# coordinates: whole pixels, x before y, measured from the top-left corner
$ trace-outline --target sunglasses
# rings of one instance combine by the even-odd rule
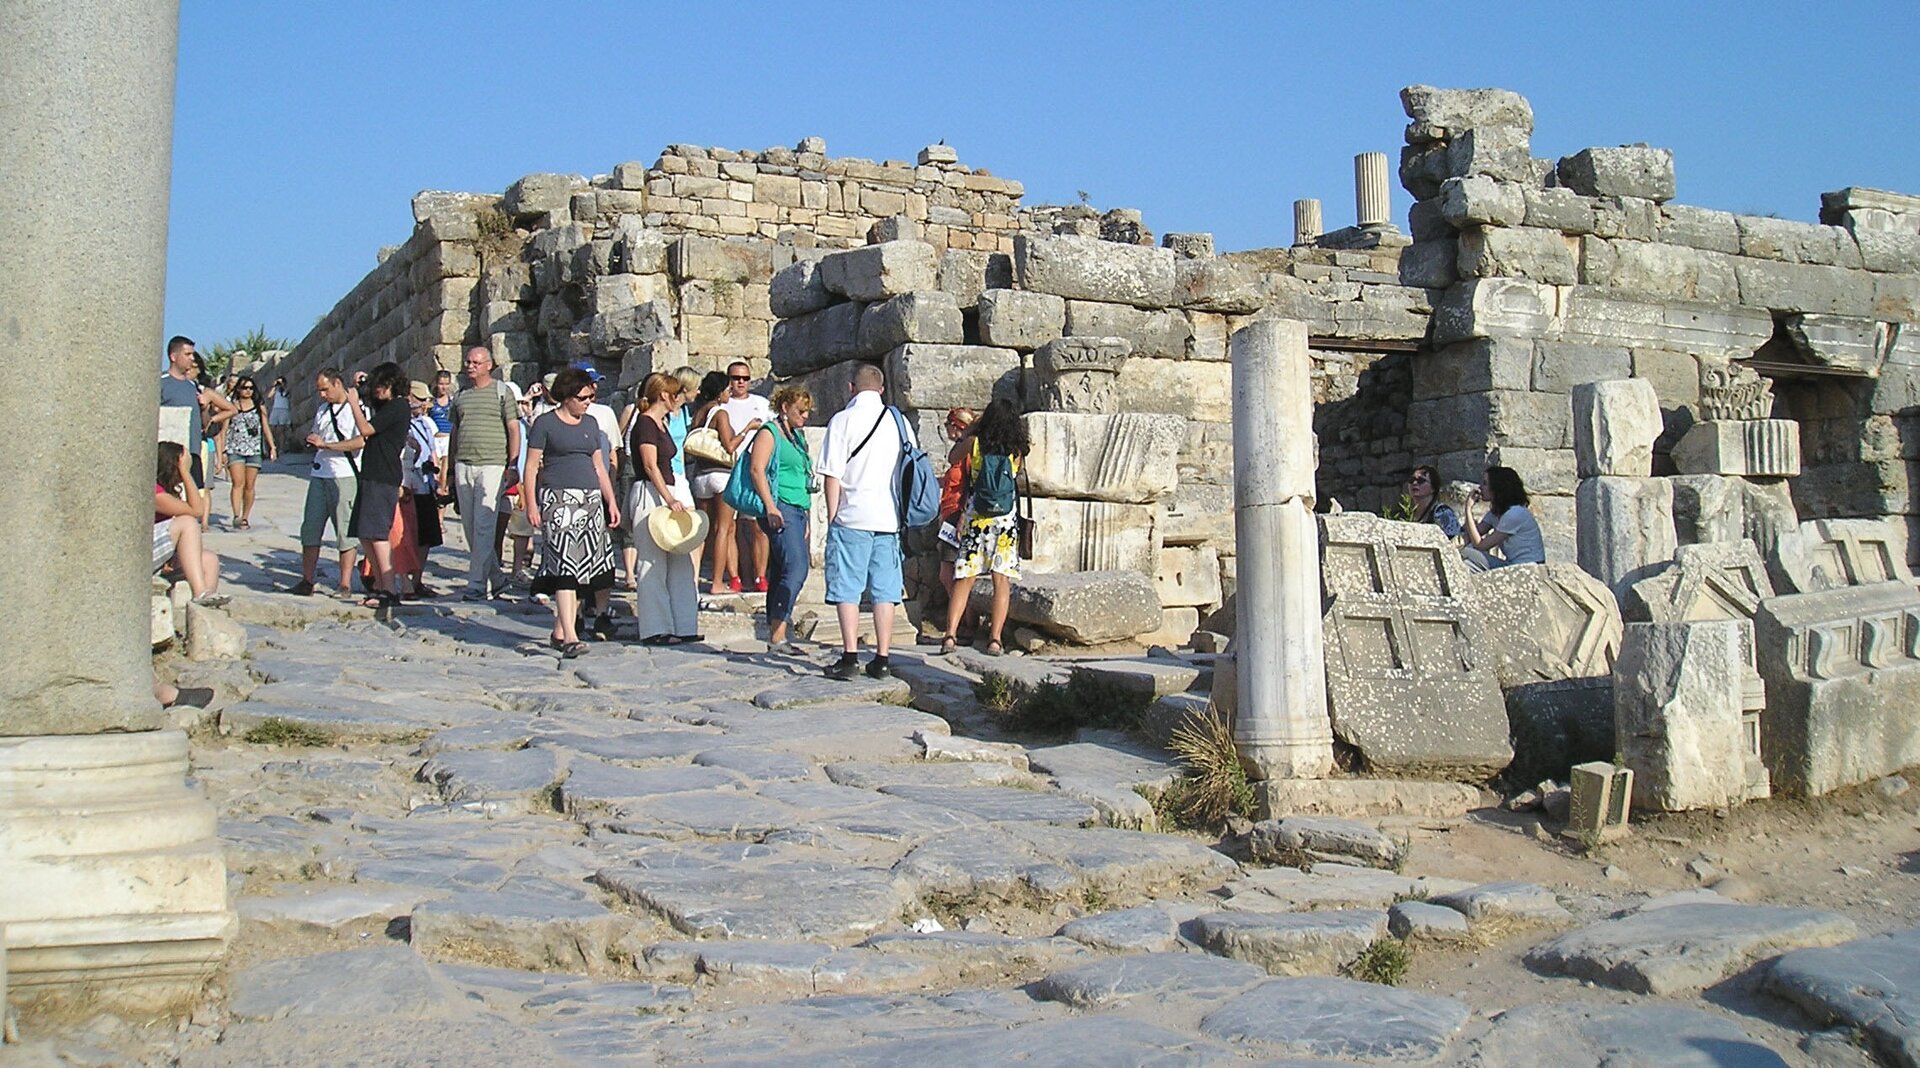
[[[574,395],[572,399],[591,402],[597,398],[597,391],[584,391]]]
[[[753,379],[751,375],[732,375],[728,376],[731,381],[736,381],[749,382]]]
[[[1431,481],[1425,476],[1413,476],[1408,479],[1408,484],[1427,484]]]

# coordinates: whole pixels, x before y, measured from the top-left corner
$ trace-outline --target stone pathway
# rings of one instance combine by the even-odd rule
[[[270,472],[252,531],[216,534],[247,626],[249,659],[189,668],[223,689],[217,717],[196,740],[196,775],[218,808],[242,931],[223,976],[221,1003],[163,1042],[186,1065],[311,1063],[334,1048],[376,1063],[955,1064],[1213,1064],[1213,1063],[1804,1064],[1796,1044],[1828,1017],[1850,1021],[1885,1049],[1905,1051],[1911,1032],[1908,994],[1871,990],[1861,976],[1912,967],[1908,940],[1793,952],[1741,1003],[1697,995],[1745,969],[1805,946],[1828,946],[1855,936],[1844,917],[1691,899],[1630,912],[1646,897],[1560,896],[1489,872],[1478,883],[1423,872],[1379,829],[1320,819],[1268,825],[1255,838],[1308,857],[1306,868],[1241,865],[1198,837],[1137,830],[1152,814],[1132,788],[1173,772],[1163,753],[1089,731],[1078,742],[973,740],[967,716],[980,659],[899,652],[902,679],[832,683],[818,675],[827,649],[804,658],[766,656],[747,615],[713,617],[708,646],[657,649],[597,642],[586,657],[562,662],[544,644],[546,611],[523,605],[465,605],[453,599],[402,608],[391,620],[327,599],[260,592],[287,579],[300,482]],[[1524,954],[1554,998],[1489,1012],[1441,992],[1393,988],[1347,977],[1401,936],[1422,952]],[[1137,673],[1149,693],[1178,673],[1150,666]]]

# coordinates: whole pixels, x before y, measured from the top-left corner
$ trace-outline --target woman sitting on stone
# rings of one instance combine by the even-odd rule
[[[1422,465],[1414,468],[1407,482],[1407,493],[1412,505],[1410,521],[1418,523],[1430,523],[1439,527],[1450,540],[1461,534],[1461,524],[1456,513],[1450,506],[1439,502],[1437,495],[1439,482],[1437,472],[1432,466]]]
[[[225,604],[226,596],[218,594],[219,564],[217,555],[204,548],[200,520],[203,493],[192,481],[188,456],[184,447],[176,442],[159,442],[157,457],[152,553],[153,570],[156,575],[171,565],[185,578],[196,602],[209,605]]]
[[[967,456],[957,556],[954,565],[954,583],[949,599],[947,625],[940,649],[942,655],[952,652],[957,646],[957,630],[977,576],[991,573],[993,590],[986,653],[998,656],[1003,650],[1001,635],[1010,604],[1010,583],[1021,576],[1018,546],[1017,479],[1030,445],[1026,425],[1009,399],[994,400],[976,422]]]
[[[1462,533],[1468,543],[1460,551],[1471,569],[1479,571],[1520,564],[1545,563],[1543,540],[1539,525],[1527,506],[1529,499],[1520,476],[1508,466],[1487,467],[1482,484],[1469,496]],[[1474,503],[1490,501],[1488,513],[1477,522],[1473,517]]]

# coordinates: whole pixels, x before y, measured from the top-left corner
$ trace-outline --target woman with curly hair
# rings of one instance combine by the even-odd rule
[[[957,550],[946,627],[940,650],[943,655],[956,649],[956,633],[976,578],[986,573],[992,576],[993,592],[987,653],[996,656],[1003,651],[1001,636],[1010,601],[1010,583],[1021,576],[1018,547],[1017,480],[1030,446],[1027,428],[1011,402],[1003,397],[992,402],[974,425],[971,445],[966,454]]]

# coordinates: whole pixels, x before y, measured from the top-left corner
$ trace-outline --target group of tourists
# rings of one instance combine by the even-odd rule
[[[1467,493],[1465,520],[1438,498],[1439,476],[1434,467],[1423,465],[1412,469],[1406,485],[1411,521],[1437,525],[1449,539],[1460,539],[1462,556],[1471,570],[1482,571],[1511,565],[1545,563],[1544,543],[1538,522],[1529,509],[1530,499],[1520,475],[1509,466],[1486,467],[1481,484]],[[1486,512],[1476,519],[1474,506],[1485,503]]]

